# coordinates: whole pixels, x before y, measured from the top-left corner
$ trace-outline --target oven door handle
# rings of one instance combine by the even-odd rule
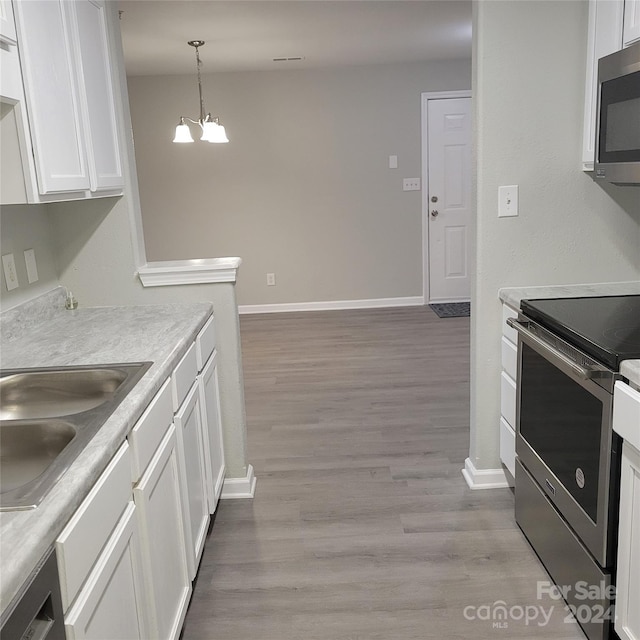
[[[539,349],[543,350],[547,358],[551,361],[569,368],[572,373],[581,379],[589,380],[599,376],[599,370],[584,367],[578,364],[560,352],[554,349],[546,342],[534,333],[528,329],[527,324],[519,321],[514,318],[508,318],[506,321],[508,325],[514,329],[520,334],[522,338],[536,345]]]

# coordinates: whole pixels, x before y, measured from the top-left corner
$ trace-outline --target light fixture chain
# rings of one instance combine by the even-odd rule
[[[197,66],[197,75],[199,92],[200,108],[200,123],[203,124],[205,117],[205,111],[203,98],[201,78],[201,62],[199,54],[199,50],[198,46],[195,46]]]

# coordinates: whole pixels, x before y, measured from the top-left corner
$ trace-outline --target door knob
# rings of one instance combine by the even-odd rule
[[[431,202],[436,203],[438,201],[438,197],[436,196],[432,196],[431,198]]]
[[[437,217],[439,213],[438,211],[434,209],[434,210],[431,211],[431,216],[433,217]]]

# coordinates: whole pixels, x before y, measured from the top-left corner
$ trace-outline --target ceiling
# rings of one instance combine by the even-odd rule
[[[214,72],[315,68],[446,59],[471,58],[471,0],[465,0],[205,0],[120,0],[121,26],[127,75],[193,74],[195,70],[195,51],[185,43],[189,40],[199,39],[207,41],[200,51],[203,73]],[[273,58],[304,57],[301,61],[274,62]]]

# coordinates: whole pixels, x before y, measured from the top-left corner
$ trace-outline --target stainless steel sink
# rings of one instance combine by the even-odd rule
[[[128,373],[123,369],[105,368],[78,369],[18,373],[0,378],[0,420],[27,419],[64,416],[83,412],[95,408],[113,397],[120,385],[127,379]]]
[[[54,484],[64,473],[151,365],[151,362],[0,371],[0,511],[30,509],[35,508]]]
[[[0,423],[0,492],[9,493],[41,476],[76,435],[76,428],[70,423],[59,420],[35,420],[9,423]]]

